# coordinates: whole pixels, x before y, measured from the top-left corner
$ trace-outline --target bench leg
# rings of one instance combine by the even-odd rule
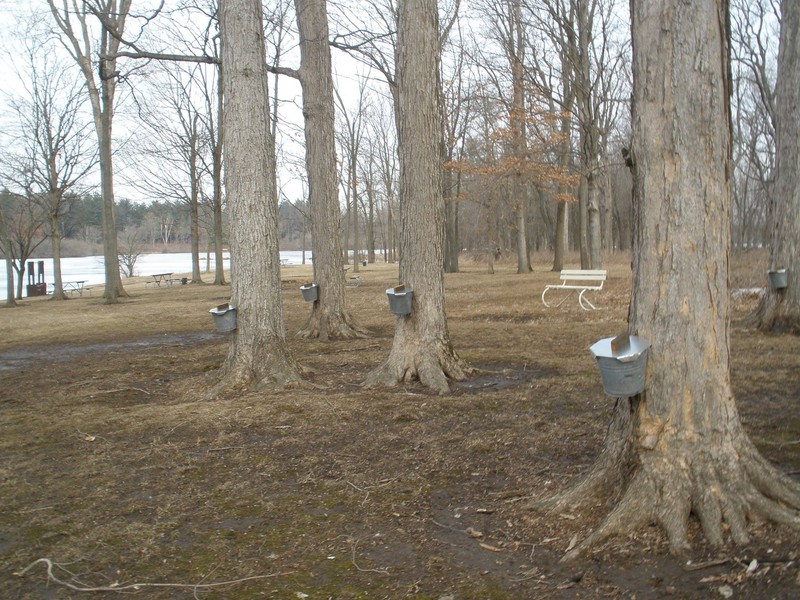
[[[580,292],[579,298],[579,303],[584,310],[595,310],[598,308],[592,304],[588,299],[583,296],[587,290],[585,289]],[[587,308],[587,304],[588,306],[590,308]]]
[[[575,290],[571,289],[562,300],[553,306],[552,307],[558,308],[568,299]],[[559,289],[559,286],[555,286],[547,288],[543,291],[542,297],[542,301],[545,306],[549,308],[552,306],[548,305],[544,298],[546,292],[551,289]]]

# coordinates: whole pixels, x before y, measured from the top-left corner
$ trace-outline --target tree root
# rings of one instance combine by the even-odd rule
[[[364,387],[374,387],[383,386],[390,387],[403,383],[409,383],[417,381],[441,395],[450,392],[449,380],[464,380],[473,370],[463,361],[445,344],[437,344],[435,348],[426,348],[424,352],[416,346],[411,346],[404,351],[398,349],[397,343],[393,348],[386,363],[369,373],[363,383]]]
[[[319,339],[322,341],[327,341],[331,339],[362,339],[370,336],[371,332],[367,329],[357,324],[348,313],[344,312],[328,315],[326,324],[316,304],[304,327],[296,334],[298,338],[307,339]]]
[[[285,352],[272,352],[258,360],[247,357],[240,357],[233,361],[230,355],[223,368],[221,378],[212,388],[207,396],[211,400],[228,396],[248,390],[274,390],[295,389],[310,386],[302,377],[312,372],[298,363]]]
[[[628,535],[649,524],[656,523],[666,532],[672,554],[680,554],[689,549],[688,525],[691,513],[697,517],[705,537],[712,546],[719,547],[724,543],[724,533],[727,527],[731,540],[739,546],[749,542],[748,523],[766,520],[800,529],[800,487],[769,465],[742,433],[737,453],[732,444],[715,450],[700,443],[685,445],[671,457],[659,452],[642,451],[640,465],[635,469],[620,500],[592,533],[564,556],[562,560],[569,561],[588,554],[590,550],[614,536]],[[566,499],[574,499],[576,491],[607,489],[610,479],[606,470],[597,469],[550,505],[560,508]]]

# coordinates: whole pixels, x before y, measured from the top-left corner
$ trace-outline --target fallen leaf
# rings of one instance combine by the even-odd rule
[[[480,543],[480,547],[485,550],[493,552],[499,552],[503,551],[501,549],[491,545],[484,543]]]
[[[471,528],[467,528],[466,532],[470,537],[478,539],[478,538],[482,538],[483,536],[482,532],[481,532],[470,527]]]
[[[81,439],[88,442],[92,442],[96,440],[96,436],[91,435],[87,434],[81,434]]]

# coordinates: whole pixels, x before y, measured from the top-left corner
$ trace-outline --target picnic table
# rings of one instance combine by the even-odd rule
[[[285,258],[281,258],[280,261],[280,266],[284,267],[289,265],[289,259]]]
[[[152,283],[156,287],[162,287],[162,285],[167,286],[171,286],[173,281],[172,277],[173,273],[169,272],[170,273],[163,273],[155,274],[151,275],[152,281],[146,283]]]
[[[82,297],[83,292],[88,290],[91,288],[84,288],[86,281],[82,280],[83,281],[77,281],[63,282],[63,292],[72,294],[76,293]]]

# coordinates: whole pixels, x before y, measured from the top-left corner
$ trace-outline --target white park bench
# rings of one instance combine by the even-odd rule
[[[566,296],[555,306],[558,307],[570,296],[573,291],[580,290],[578,301],[583,310],[597,309],[584,295],[588,291],[598,291],[602,289],[607,276],[607,270],[573,270],[565,269],[560,272],[561,284],[555,284],[547,285],[543,291],[542,296],[542,301],[545,306],[549,308],[550,306],[545,299],[546,293],[552,289],[560,289],[569,290]]]

